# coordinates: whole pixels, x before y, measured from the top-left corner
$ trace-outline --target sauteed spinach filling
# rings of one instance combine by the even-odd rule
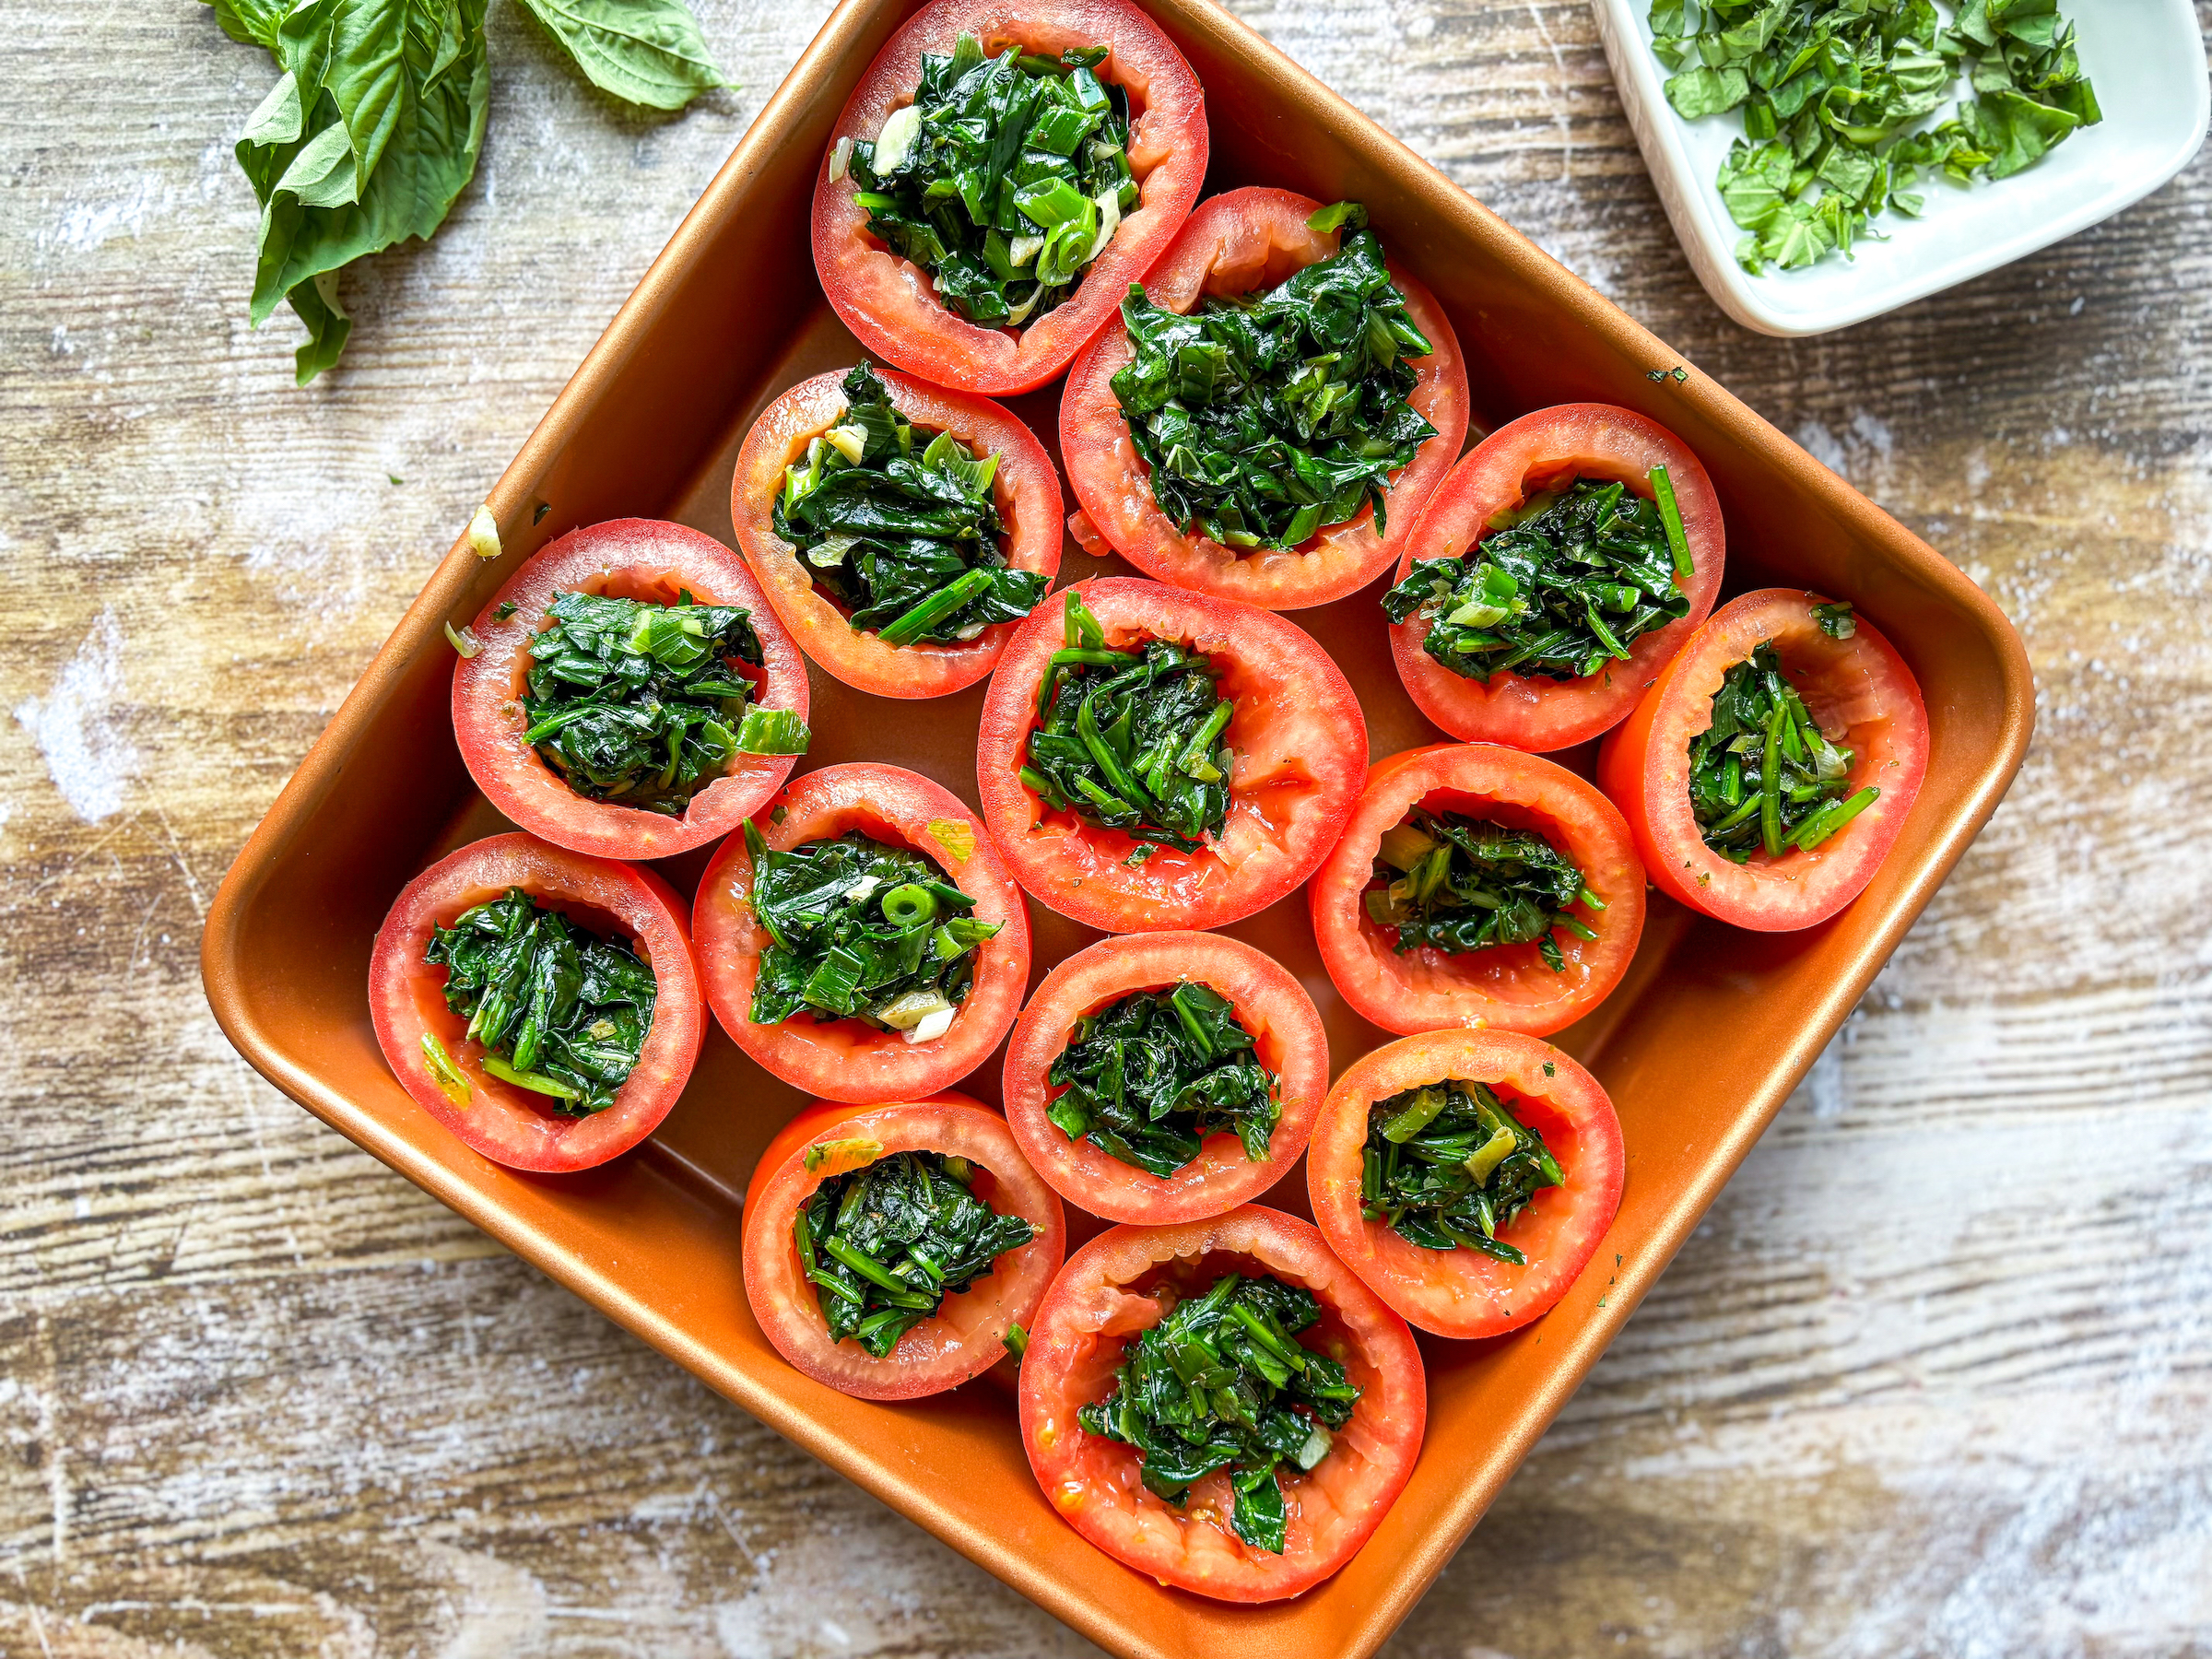
[[[1407,1090],[1371,1106],[1363,1151],[1362,1213],[1368,1220],[1385,1223],[1408,1242],[1431,1250],[1470,1249],[1518,1265],[1526,1262],[1524,1252],[1498,1238],[1540,1189],[1563,1185],[1566,1175],[1539,1134],[1519,1122],[1486,1083],[1452,1080]]]
[[[1748,659],[1731,666],[1712,700],[1712,721],[1688,743],[1690,803],[1706,845],[1739,865],[1761,849],[1771,858],[1820,846],[1880,796],[1877,786],[1852,791],[1848,778],[1855,752],[1829,739],[1784,676],[1771,641],[1757,644]],[[1855,624],[1847,606],[1820,606],[1814,613],[1827,632]]]
[[[1594,941],[1598,935],[1571,907],[1602,912],[1605,903],[1586,886],[1582,871],[1540,834],[1453,813],[1435,813],[1418,807],[1383,835],[1364,903],[1371,921],[1396,933],[1395,950],[1404,955],[1425,945],[1457,955],[1502,945],[1535,943],[1549,968],[1562,972],[1567,965],[1554,931]]]
[[[1264,1159],[1279,1113],[1276,1077],[1254,1057],[1254,1039],[1238,1018],[1232,1003],[1207,986],[1186,982],[1171,991],[1135,993],[1080,1019],[1069,1042],[1048,1071],[1048,1083],[1065,1088],[1047,1110],[1052,1120],[1072,1139],[1086,1140],[1119,1160],[1164,1179],[1195,1159],[1207,1135],[1225,1132],[1239,1135],[1248,1159]]]

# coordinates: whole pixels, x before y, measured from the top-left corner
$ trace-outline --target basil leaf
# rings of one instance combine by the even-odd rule
[[[630,104],[668,111],[680,110],[703,92],[731,85],[714,65],[691,10],[682,0],[521,0],[523,4],[596,87]]]

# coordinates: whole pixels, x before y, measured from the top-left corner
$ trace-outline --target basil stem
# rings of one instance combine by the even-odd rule
[[[1411,1089],[1371,1105],[1362,1167],[1363,1216],[1387,1225],[1408,1242],[1431,1250],[1470,1249],[1518,1265],[1526,1262],[1524,1252],[1499,1238],[1538,1190],[1564,1184],[1565,1173],[1539,1134],[1519,1122],[1488,1084],[1453,1080]]]
[[[1384,835],[1363,900],[1370,920],[1396,933],[1395,950],[1403,955],[1425,946],[1458,955],[1503,945],[1535,943],[1548,967],[1563,973],[1567,962],[1553,933],[1560,928],[1586,940],[1596,935],[1571,912],[1578,904],[1594,912],[1605,908],[1576,866],[1540,834],[1453,813],[1436,814],[1416,806],[1406,819]]]
[[[1706,845],[1740,865],[1762,848],[1771,859],[1817,846],[1838,831],[1880,795],[1871,785],[1853,794],[1848,778],[1855,752],[1829,739],[1783,675],[1772,641],[1761,641],[1746,660],[1730,667],[1712,700],[1712,724],[1689,741],[1689,799]]]

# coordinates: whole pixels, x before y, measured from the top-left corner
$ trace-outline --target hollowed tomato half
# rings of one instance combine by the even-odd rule
[[[1508,1030],[1440,1030],[1401,1039],[1366,1054],[1338,1079],[1324,1106],[1309,1149],[1308,1181],[1312,1210],[1331,1249],[1390,1307],[1420,1329],[1454,1338],[1489,1337],[1528,1324],[1550,1309],[1583,1272],[1618,1211],[1625,1182],[1625,1146],[1616,1112],[1605,1090],[1583,1066],[1547,1041]],[[1487,1083],[1520,1123],[1540,1135],[1566,1178],[1563,1185],[1540,1189],[1499,1236],[1528,1258],[1518,1265],[1472,1249],[1431,1250],[1410,1242],[1382,1222],[1362,1217],[1362,1158],[1371,1105],[1406,1091],[1450,1080]]]
[[[782,1081],[826,1099],[857,1102],[918,1099],[949,1087],[972,1071],[995,1049],[1017,1016],[1029,973],[1030,938],[1021,894],[977,818],[957,797],[925,778],[893,766],[862,762],[831,766],[798,778],[756,820],[766,845],[779,852],[857,830],[888,844],[910,847],[941,866],[948,881],[974,898],[973,919],[1001,924],[997,935],[979,945],[972,983],[946,1034],[920,1044],[853,1018],[817,1022],[810,1014],[763,1026],[749,1018],[759,958],[770,939],[751,911],[752,864],[742,835],[729,836],[700,877],[692,923],[707,998],[719,1022],[742,1050]]]
[[[1619,723],[1712,610],[1724,574],[1725,537],[1719,500],[1705,469],[1685,444],[1664,427],[1628,409],[1599,404],[1572,404],[1533,412],[1498,429],[1459,462],[1428,501],[1399,555],[1394,582],[1404,580],[1416,561],[1465,557],[1488,531],[1490,519],[1542,491],[1562,488],[1578,478],[1623,483],[1636,494],[1654,500],[1652,468],[1665,467],[1691,555],[1692,573],[1677,583],[1691,604],[1688,616],[1641,636],[1628,647],[1629,658],[1573,682],[1500,671],[1485,682],[1453,674],[1423,650],[1430,618],[1418,615],[1390,628],[1392,649],[1401,679],[1420,710],[1452,736],[1542,753],[1590,740]]]
[[[387,1063],[414,1100],[477,1153],[509,1167],[544,1172],[573,1171],[608,1161],[647,1137],[681,1095],[700,1050],[704,1026],[700,983],[679,898],[650,871],[556,847],[526,834],[510,831],[465,845],[417,877],[403,889],[375,936],[368,991],[374,1030]],[[435,926],[449,926],[463,913],[515,888],[604,937],[621,936],[650,964],[657,985],[653,1016],[637,1064],[609,1107],[586,1118],[571,1118],[545,1109],[544,1097],[485,1074],[482,1045],[463,1040],[468,1021],[445,1006],[446,970],[423,961]],[[442,1086],[429,1059],[424,1036],[434,1037],[462,1080]]]
[[[1164,1583],[1229,1602],[1260,1603],[1296,1595],[1336,1572],[1364,1546],[1405,1486],[1420,1449],[1426,1417],[1426,1373],[1407,1324],[1332,1253],[1314,1226],[1281,1212],[1249,1205],[1213,1218],[1163,1226],[1117,1226],[1076,1252],[1054,1282],[1033,1323],[1020,1376],[1020,1423],[1025,1450],[1048,1501],[1086,1538],[1129,1567]],[[1300,1340],[1339,1362],[1362,1393],[1348,1421],[1312,1472],[1283,1480],[1289,1518],[1283,1554],[1251,1548],[1228,1529],[1233,1501],[1226,1475],[1218,1471],[1195,1483],[1180,1509],[1144,1488],[1135,1450],[1081,1429],[1077,1411],[1110,1393],[1126,1345],[1175,1305],[1231,1272],[1268,1276],[1308,1288],[1322,1305],[1323,1316]]]
[[[1671,897],[1721,922],[1756,931],[1792,931],[1828,920],[1862,892],[1894,843],[1924,781],[1930,753],[1926,705],[1912,673],[1895,648],[1862,617],[1850,639],[1830,638],[1811,613],[1830,601],[1804,590],[1775,588],[1746,593],[1714,613],[1669,665],[1630,715],[1606,741],[1598,763],[1598,782],[1624,815],[1653,881]],[[1712,700],[1729,670],[1765,641],[1772,641],[1784,673],[1826,735],[1853,751],[1848,788],[1878,787],[1880,795],[1832,837],[1809,851],[1788,850],[1776,860],[1760,849],[1741,865],[1706,846],[1688,797],[1689,743],[1712,725]]]
[[[1550,760],[1494,745],[1437,745],[1392,756],[1373,766],[1343,834],[1308,888],[1312,923],[1324,964],[1338,991],[1359,1015],[1399,1034],[1478,1025],[1547,1036],[1590,1011],[1618,983],[1635,952],[1645,913],[1644,872],[1620,812],[1593,785]],[[1418,806],[1537,832],[1577,866],[1604,908],[1574,912],[1598,936],[1586,940],[1557,928],[1552,935],[1566,965],[1555,971],[1534,941],[1451,954],[1427,945],[1400,954],[1394,934],[1369,917],[1364,897],[1383,835]]]
[[[1410,539],[1418,515],[1459,453],[1468,423],[1469,397],[1465,364],[1452,325],[1426,287],[1392,262],[1387,265],[1431,352],[1413,361],[1419,381],[1407,402],[1437,429],[1385,490],[1385,532],[1378,534],[1370,505],[1350,521],[1323,529],[1294,549],[1235,549],[1181,529],[1160,510],[1110,382],[1133,356],[1126,327],[1117,315],[1070,370],[1061,408],[1062,454],[1080,511],[1069,522],[1076,539],[1093,554],[1119,553],[1147,574],[1182,588],[1282,611],[1323,605],[1355,592],[1392,564]],[[1213,197],[1198,207],[1144,284],[1149,298],[1164,309],[1186,315],[1206,297],[1230,298],[1274,288],[1298,270],[1337,253],[1339,233],[1314,231],[1306,223],[1323,204],[1284,190],[1249,186]]]

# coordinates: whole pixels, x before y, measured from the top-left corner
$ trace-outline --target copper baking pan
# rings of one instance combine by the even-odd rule
[[[1634,970],[1604,1008],[1563,1038],[1611,1090],[1630,1147],[1626,1199],[1594,1267],[1550,1314],[1515,1335],[1475,1345],[1425,1340],[1431,1416],[1419,1468],[1368,1548],[1334,1579],[1295,1601],[1247,1610],[1169,1591],[1093,1549],[1048,1509],[1026,1467],[1008,1393],[990,1379],[913,1406],[864,1405],[807,1382],[768,1347],[744,1298],[738,1255],[740,1198],[757,1153],[800,1101],[713,1031],[688,1091],[654,1138],[612,1166],[566,1178],[515,1174],[472,1154],[416,1107],[385,1069],[371,1030],[364,990],[371,935],[405,880],[457,843],[506,826],[475,791],[455,749],[447,708],[453,657],[441,625],[468,620],[521,559],[566,529],[621,514],[669,516],[731,541],[727,493],[735,451],[755,413],[784,387],[856,354],[822,298],[810,260],[806,205],[832,122],[853,84],[914,0],[846,0],[821,30],[489,496],[507,552],[488,565],[455,545],[250,840],[210,910],[202,962],[213,1011],[247,1060],[311,1112],[742,1406],[1112,1652],[1151,1659],[1265,1651],[1278,1659],[1370,1654],[1405,1615],[1614,1336],[1992,812],[2021,761],[2032,723],[2030,665],[2006,618],[1948,563],[1693,368],[1677,382],[1677,356],[1402,146],[1207,0],[1147,0],[1206,85],[1214,152],[1208,191],[1257,182],[1367,203],[1386,242],[1447,307],[1465,353],[1477,419],[1487,425],[1562,400],[1602,400],[1636,407],[1679,432],[1710,468],[1728,517],[1730,592],[1786,582],[1853,599],[1904,653],[1926,693],[1934,735],[1929,777],[1894,851],[1866,893],[1834,922],[1799,935],[1747,935],[1658,902]],[[971,741],[984,688],[934,703],[897,703],[855,694],[817,672],[814,765],[869,757],[898,760],[975,801]],[[1436,737],[1399,688],[1372,593],[1300,616],[1359,688],[1377,757]],[[1324,1009],[1336,1070],[1382,1037],[1336,1000],[1313,947],[1301,893],[1232,930],[1292,966]],[[1036,976],[1095,936],[1037,910]],[[1058,394],[1051,388],[1015,405],[1050,441]],[[1266,1201],[1303,1210],[1303,1171],[1292,1170]],[[705,849],[664,872],[688,890]],[[995,1060],[963,1086],[995,1100]],[[1069,580],[1094,567],[1071,549]]]

